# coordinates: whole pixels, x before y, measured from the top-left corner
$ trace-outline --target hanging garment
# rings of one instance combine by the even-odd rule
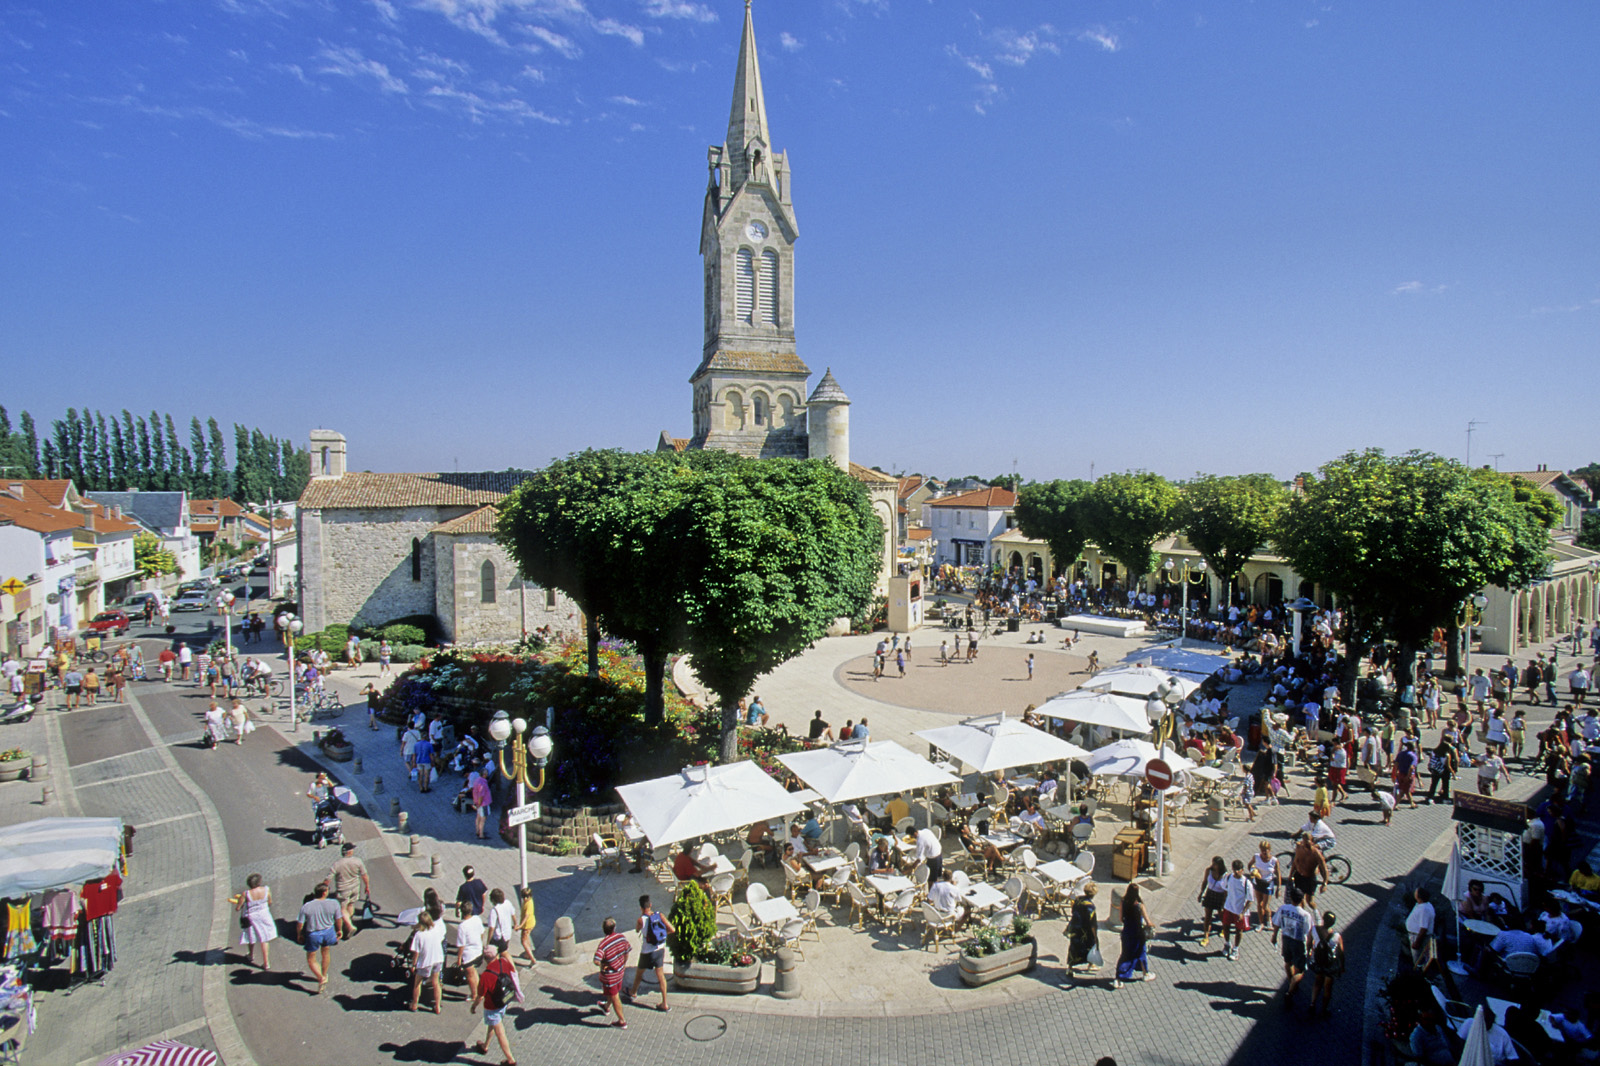
[[[113,968],[116,958],[113,918],[110,914],[92,920],[80,915],[70,968],[72,974],[82,973],[91,977],[105,973]]]
[[[20,900],[6,900],[7,921],[4,960],[9,963],[20,963],[36,951],[38,944],[34,936],[32,923],[31,900],[25,897]]]
[[[41,921],[46,938],[74,938],[76,931],[76,915],[78,908],[78,899],[76,891],[70,887],[50,890],[44,893],[41,909]]]

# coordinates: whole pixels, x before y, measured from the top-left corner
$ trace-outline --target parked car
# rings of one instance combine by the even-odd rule
[[[86,630],[118,636],[126,633],[132,622],[129,617],[123,610],[108,610],[98,614],[84,626]]]
[[[132,613],[143,613],[145,602],[154,600],[158,608],[160,603],[160,595],[153,591],[142,591],[132,594],[123,600],[121,606],[125,610]]]
[[[211,604],[211,597],[203,591],[191,591],[183,593],[174,600],[170,607],[170,612],[191,611],[203,611],[209,608]]]

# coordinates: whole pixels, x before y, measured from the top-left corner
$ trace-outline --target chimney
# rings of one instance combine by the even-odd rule
[[[96,532],[96,521],[95,510],[92,508],[86,508],[83,514],[84,523],[84,527],[88,532]]]

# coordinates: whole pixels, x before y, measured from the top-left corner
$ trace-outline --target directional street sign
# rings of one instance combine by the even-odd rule
[[[530,822],[540,817],[540,805],[537,801],[517,807],[511,808],[508,813],[508,824],[513,827],[522,824]]]
[[[14,596],[24,591],[27,586],[21,581],[14,577],[7,579],[4,583],[0,583],[0,592]]]

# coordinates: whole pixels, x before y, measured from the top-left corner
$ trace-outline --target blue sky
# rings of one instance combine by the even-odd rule
[[[1117,469],[1298,472],[1356,446],[1464,453],[1468,419],[1480,419],[1473,456],[1514,470],[1600,459],[1595,420],[1582,413],[1600,351],[1600,91],[1600,7],[1591,4],[756,0],[755,15],[774,145],[790,154],[799,224],[796,304],[800,353],[817,374],[830,365],[852,399],[853,459],[895,470],[1072,478]],[[724,138],[743,4],[734,0],[219,0],[29,4],[0,0],[0,403],[55,418],[69,405],[220,416],[298,440],[319,424],[344,431],[356,470],[530,467],[584,446],[652,447],[660,430],[689,431],[690,374],[702,345],[697,245],[707,146]]]

